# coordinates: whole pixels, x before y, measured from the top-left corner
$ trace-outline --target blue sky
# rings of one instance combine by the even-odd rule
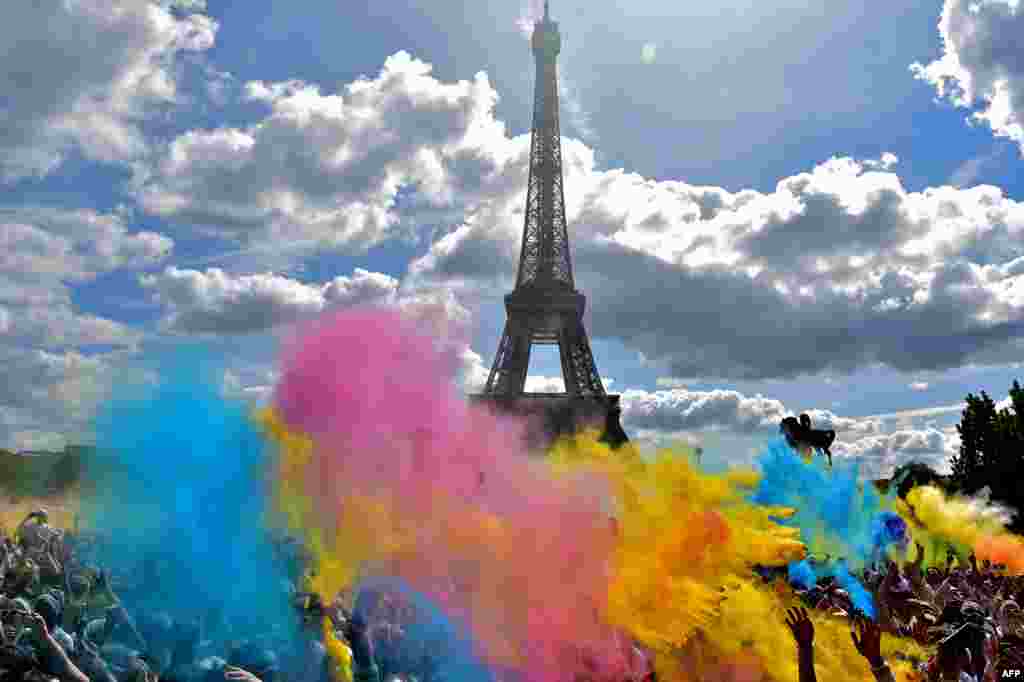
[[[985,390],[1000,399],[1019,375],[1024,184],[1020,180],[1024,78],[1018,35],[1024,12],[1000,0],[986,0],[972,13],[965,2],[796,3],[553,0],[552,13],[564,32],[560,66],[567,205],[578,286],[588,297],[587,323],[599,370],[624,400],[626,430],[649,443],[681,438],[701,443],[718,466],[746,462],[786,414],[805,411],[839,431],[837,453],[864,459],[866,471],[882,475],[910,457],[941,465],[957,445],[954,425],[965,393]],[[80,5],[49,4],[15,10],[0,35],[6,58],[0,68],[0,189],[0,374],[0,446],[36,449],[89,438],[89,416],[115,383],[151,367],[179,343],[198,342],[220,348],[230,360],[225,386],[238,395],[263,401],[272,387],[276,342],[291,324],[334,306],[380,303],[467,326],[460,387],[473,391],[494,357],[518,253],[534,70],[526,36],[541,7],[531,0],[459,2],[339,2],[98,0]],[[530,365],[536,388],[557,389],[558,357],[541,350]]]

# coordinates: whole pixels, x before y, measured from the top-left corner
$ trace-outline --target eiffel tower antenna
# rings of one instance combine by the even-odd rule
[[[561,395],[563,413],[600,415],[608,418],[605,431],[617,431],[612,441],[621,442],[627,439],[618,424],[618,396],[607,396],[594,359],[583,322],[586,299],[575,287],[565,211],[557,74],[557,58],[561,48],[561,37],[557,22],[551,20],[549,1],[545,0],[543,21],[536,22],[531,42],[536,68],[535,90],[529,175],[521,251],[514,290],[505,297],[507,319],[501,340],[481,398],[508,403],[514,399],[538,395],[524,393],[531,347],[542,344],[559,346],[565,392],[548,398],[548,406],[559,402],[553,398]]]

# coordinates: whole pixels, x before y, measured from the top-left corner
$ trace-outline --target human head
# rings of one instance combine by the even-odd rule
[[[48,631],[52,632],[60,623],[61,611],[56,599],[47,593],[37,598],[34,603],[34,610],[42,617],[46,624]]]
[[[959,680],[961,672],[975,676],[980,679],[985,666],[984,651],[985,633],[981,628],[971,623],[965,623],[949,633],[938,643],[936,658],[936,671],[939,675],[941,680]]]
[[[74,599],[80,599],[84,598],[90,587],[90,580],[84,573],[74,573],[69,577],[68,582],[71,594],[68,595]]]

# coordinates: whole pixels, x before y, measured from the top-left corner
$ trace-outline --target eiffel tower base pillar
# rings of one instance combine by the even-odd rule
[[[513,396],[500,396],[488,394],[477,394],[468,396],[470,404],[487,407],[492,413],[527,419],[526,447],[531,453],[547,450],[561,437],[570,436],[588,428],[598,429],[601,433],[600,440],[608,444],[614,449],[629,441],[620,423],[619,395],[587,396],[574,396],[567,394],[521,394]]]

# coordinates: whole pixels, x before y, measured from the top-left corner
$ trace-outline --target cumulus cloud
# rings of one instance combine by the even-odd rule
[[[654,181],[620,170],[598,171],[591,151],[578,142],[565,144],[567,207],[577,283],[588,296],[592,336],[619,339],[670,377],[763,379],[848,371],[880,363],[904,371],[947,369],[969,361],[999,363],[1017,356],[1024,314],[1019,284],[1024,254],[1019,240],[1024,230],[1024,207],[994,187],[934,188],[909,193],[890,167],[892,157],[870,164],[835,157],[807,172],[781,180],[772,193],[693,186],[673,181]],[[410,266],[410,278],[446,283],[460,290],[496,292],[509,286],[517,263],[521,216],[514,208],[522,197],[525,175],[512,196],[498,195],[488,211],[478,211]],[[480,253],[490,254],[485,270],[480,264]]]
[[[0,180],[10,181],[27,176],[43,176],[53,171],[73,149],[90,159],[107,162],[137,159],[148,146],[138,124],[156,108],[174,103],[178,95],[176,61],[181,54],[202,52],[213,46],[217,23],[179,2],[149,2],[145,0],[119,0],[112,2],[17,2],[5,4],[4,20],[0,26],[0,50],[4,55],[0,68],[0,138]]]
[[[442,345],[465,344],[472,313],[461,305],[452,293],[441,288],[402,289],[398,280],[388,275],[356,268],[350,276],[339,276],[322,283],[309,283],[284,275],[270,272],[244,275],[235,275],[216,268],[199,271],[171,266],[156,274],[146,274],[139,277],[140,283],[166,311],[161,323],[163,330],[174,333],[232,335],[264,332],[314,316],[330,309],[360,306],[394,306],[434,334]]]
[[[776,428],[786,412],[782,402],[760,396],[746,397],[735,391],[719,390],[703,392],[674,389],[651,392],[631,389],[622,393],[623,421],[638,429],[675,432],[719,428],[748,433]]]
[[[899,160],[891,153],[869,160],[834,158],[778,182],[773,191],[738,190],[650,179],[618,169],[599,170],[591,147],[578,140],[562,140],[567,208],[577,284],[588,297],[591,336],[619,340],[667,378],[760,379],[843,373],[879,363],[906,372],[941,370],[969,363],[995,364],[1019,357],[1024,319],[1021,279],[1024,274],[1024,207],[993,186],[937,187],[910,193],[894,169]],[[389,58],[378,76],[353,82],[332,96],[305,82],[249,83],[249,95],[269,106],[270,113],[253,127],[192,131],[173,140],[149,172],[136,179],[139,199],[147,210],[172,219],[208,226],[214,233],[248,239],[312,240],[358,250],[395,234],[404,201],[420,218],[448,210],[459,219],[435,233],[426,252],[411,263],[403,288],[451,291],[464,306],[509,289],[519,256],[530,136],[509,137],[494,116],[495,92],[482,73],[472,82],[443,83],[432,75],[430,66],[401,52]]]
[[[169,267],[159,274],[141,276],[140,281],[169,312],[163,323],[166,329],[189,333],[241,334],[263,331],[315,315],[333,306],[376,305],[394,302],[398,281],[384,274],[356,269],[351,277],[339,276],[324,284],[307,284],[285,276],[272,273],[233,276],[215,267],[204,272]]]
[[[114,353],[87,355],[73,351],[49,352],[38,349],[12,347],[8,344],[0,344],[0,447],[17,450],[62,448],[64,444],[87,442],[91,440],[90,421],[97,408],[109,393],[116,380],[130,376],[142,379],[141,373],[128,375],[119,370],[125,355]]]
[[[74,347],[93,344],[110,345],[132,345],[138,340],[139,334],[118,322],[78,311],[72,302],[70,285],[91,280],[99,274],[121,268],[139,268],[158,263],[169,255],[174,242],[164,235],[148,231],[130,232],[122,217],[85,210],[74,211],[24,207],[20,208],[0,208],[0,304],[3,308],[4,343],[25,347],[49,348]]]
[[[154,165],[135,179],[138,200],[149,212],[237,239],[306,240],[361,250],[391,235],[398,222],[396,203],[401,190],[415,187],[417,199],[426,210],[472,200],[508,153],[504,127],[492,114],[498,96],[482,72],[473,80],[447,84],[431,76],[431,66],[402,52],[389,57],[376,78],[352,82],[338,94],[323,94],[318,86],[300,81],[246,84],[248,98],[269,108],[268,115],[252,127],[189,131],[170,142]]]
[[[669,378],[759,379],[846,372],[878,363],[909,372],[1006,361],[1021,351],[1024,207],[994,187],[906,189],[893,169],[899,160],[890,153],[873,160],[834,158],[782,181],[769,193],[652,180],[620,169],[598,170],[593,149],[578,140],[564,139],[563,154],[567,207],[578,286],[589,296],[589,328],[593,337],[619,339]],[[430,66],[401,52],[388,59],[379,75],[350,84],[333,96],[303,82],[249,83],[249,96],[266,104],[271,112],[252,128],[193,131],[176,138],[136,188],[146,210],[238,237],[318,240],[358,249],[388,237],[399,221],[398,198],[404,187],[415,187],[415,213],[450,209],[458,222],[436,234],[426,253],[411,263],[405,287],[450,290],[465,304],[508,289],[518,263],[530,136],[509,137],[494,116],[495,92],[482,73],[473,82],[444,83],[432,76]]]
[[[165,259],[173,249],[172,239],[151,231],[130,231],[123,217],[86,210],[64,210],[24,207],[0,209],[0,446],[24,449],[46,447],[82,432],[89,415],[109,387],[115,359],[133,351],[141,339],[142,332],[119,321],[84,312],[75,305],[72,287],[110,271],[148,267]]]
[[[456,376],[457,385],[466,393],[478,393],[484,388],[489,374],[489,366],[485,365],[482,356],[474,351],[466,344],[459,352],[460,362]]]
[[[945,0],[938,26],[943,45],[942,57],[925,65],[914,63],[911,68],[916,77],[933,85],[939,97],[948,100],[958,107],[973,110],[970,119],[988,124],[997,136],[1008,138],[1016,142],[1024,149],[1024,45],[1019,38],[1024,32],[1024,8],[1015,0]]]
[[[159,262],[168,256],[173,248],[173,240],[164,235],[149,231],[130,232],[120,216],[87,210],[63,210],[24,207],[0,208],[0,272],[10,275],[16,274],[24,278],[86,280],[99,273],[122,267],[143,267]]]
[[[758,395],[752,397],[730,390],[690,391],[683,389],[662,390],[651,392],[633,389],[622,393],[623,424],[628,432],[662,445],[673,439],[696,445],[706,440],[708,434],[715,432],[746,435],[756,439],[777,437],[779,421],[792,414],[781,401]],[[958,446],[954,428],[941,429],[929,424],[914,426],[912,420],[943,412],[944,407],[895,414],[849,418],[824,410],[808,410],[815,428],[836,430],[838,436],[832,449],[835,457],[857,458],[863,475],[870,478],[888,477],[896,466],[912,461],[924,462],[941,472],[948,472],[948,459]],[[891,417],[907,424],[896,429],[886,427],[885,423]],[[736,461],[747,462],[747,456],[735,455]]]
[[[921,462],[927,464],[940,473],[949,473],[949,458],[952,453],[952,443],[947,433],[933,427],[928,427],[922,430],[899,430],[894,432],[870,436],[848,443],[838,441],[833,450],[836,457],[855,458],[860,463],[862,474],[870,478],[885,478],[890,476],[895,468],[911,461]]]

